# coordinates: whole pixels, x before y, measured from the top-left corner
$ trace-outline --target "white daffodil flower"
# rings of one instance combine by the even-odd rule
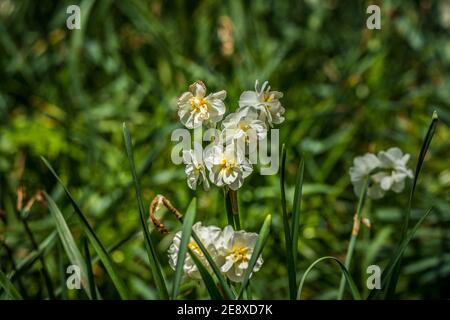
[[[248,144],[250,152],[254,151],[257,146],[257,141],[264,139],[267,135],[267,128],[265,122],[258,119],[258,113],[254,107],[240,109],[236,112],[230,114],[222,121],[223,133],[226,136],[222,139],[228,144],[234,141],[244,146]]]
[[[185,172],[187,176],[187,184],[191,189],[196,190],[197,185],[202,183],[205,190],[209,190],[209,182],[206,175],[206,171],[205,166],[203,161],[203,157],[202,146],[198,143],[194,142],[194,149],[187,151],[183,151],[183,161],[186,165]]]
[[[248,264],[253,252],[259,234],[246,232],[242,230],[235,232],[231,226],[226,226],[223,231],[218,241],[217,247],[218,255],[223,259],[223,263],[220,268],[223,273],[232,281],[237,282],[242,282],[245,271],[248,267]],[[252,272],[258,271],[261,267],[263,263],[262,257],[260,256],[257,261]]]
[[[381,162],[375,155],[367,152],[364,156],[356,157],[353,161],[353,165],[349,171],[351,181],[353,185],[355,194],[359,197],[365,184],[367,179],[369,179],[369,183],[367,191],[368,196],[374,199],[378,199],[384,196],[385,192],[380,188],[380,184],[381,180],[384,176],[379,175],[385,173],[381,172],[371,175],[372,171],[381,166]]]
[[[197,81],[189,86],[189,91],[182,94],[179,98],[177,103],[178,107],[178,113],[181,123],[190,129],[196,128],[202,125],[203,123],[212,125],[221,120],[222,120],[226,108],[223,101],[226,97],[226,91],[224,90],[206,96],[206,87],[202,81]]]
[[[213,259],[218,259],[216,247],[218,240],[221,235],[221,228],[214,226],[202,226],[202,222],[198,222],[192,226],[193,233],[195,232]],[[168,251],[169,259],[169,263],[173,270],[175,270],[178,257],[179,248],[181,243],[182,231],[176,232],[176,234]],[[201,276],[195,263],[187,252],[183,268],[185,275],[190,278],[197,279],[201,279]],[[208,270],[211,270],[204,254],[201,250],[196,242],[191,238],[187,247],[193,251]]]
[[[407,178],[413,178],[414,176],[412,170],[408,169],[406,165],[409,160],[410,156],[409,154],[404,154],[399,148],[395,147],[389,149],[386,151],[382,151],[378,153],[378,158],[381,163],[381,168],[382,168],[388,171],[380,180],[380,187],[386,191],[391,190],[397,193],[404,191],[406,177]]]
[[[281,103],[279,99],[283,97],[283,93],[276,91],[270,91],[270,87],[266,80],[261,87],[262,88],[258,88],[259,84],[258,80],[256,80],[255,85],[255,91],[244,91],[241,95],[239,100],[239,104],[240,108],[251,107],[256,108],[259,112],[259,116],[260,120],[267,122],[270,127],[274,124],[281,124],[284,120],[283,113],[284,115],[285,110]]]
[[[212,144],[207,147],[204,152],[204,163],[209,172],[209,177],[210,181],[220,187],[221,186],[228,185],[233,190],[239,189],[242,185],[245,178],[250,175],[253,169],[251,165],[245,157],[244,152],[234,144],[228,144],[225,148],[221,145],[217,144]]]

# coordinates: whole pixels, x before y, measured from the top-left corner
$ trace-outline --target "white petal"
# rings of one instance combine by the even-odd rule
[[[202,98],[205,96],[206,92],[206,87],[203,82],[199,80],[199,81],[194,82],[191,86],[190,84],[189,91],[196,97]]]
[[[260,103],[259,98],[256,92],[252,91],[244,91],[241,95],[239,101],[239,107],[252,106],[258,106]]]

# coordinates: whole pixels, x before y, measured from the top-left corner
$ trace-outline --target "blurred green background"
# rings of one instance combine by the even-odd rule
[[[412,155],[409,165],[413,170],[433,110],[437,111],[441,120],[422,171],[413,205],[412,218],[414,223],[432,204],[435,208],[405,252],[397,298],[450,298],[450,129],[450,1],[346,1],[328,0],[288,1],[87,1],[24,1],[0,0],[0,233],[0,268],[7,273],[21,269],[13,281],[27,298],[47,298],[47,293],[40,272],[40,260],[24,265],[34,250],[16,210],[17,187],[26,187],[25,203],[36,191],[45,190],[52,195],[67,218],[73,211],[62,190],[39,157],[45,156],[60,175],[82,208],[104,245],[110,247],[132,237],[111,252],[132,298],[156,298],[156,293],[140,231],[138,210],[122,136],[122,123],[126,122],[133,136],[137,163],[146,207],[156,194],[163,194],[179,209],[184,211],[195,193],[199,198],[198,220],[223,227],[226,223],[223,195],[219,189],[191,191],[186,185],[184,167],[174,165],[170,160],[172,129],[180,127],[176,111],[176,99],[195,80],[202,79],[211,91],[227,89],[227,110],[234,111],[241,91],[253,89],[255,79],[268,80],[275,90],[283,91],[286,121],[279,126],[281,139],[288,147],[287,171],[288,207],[292,208],[293,192],[299,159],[302,153],[306,161],[298,276],[318,257],[329,255],[344,259],[357,202],[347,173],[355,156],[396,146]],[[255,298],[284,299],[288,297],[287,274],[281,216],[279,176],[263,176],[253,173],[239,192],[243,227],[249,231],[258,231],[266,214],[273,214],[273,229],[263,256],[265,262],[261,270],[253,276],[251,284]],[[399,241],[402,211],[408,202],[408,189],[400,195],[390,194],[382,200],[369,202],[364,215],[371,219],[371,230],[363,227],[351,269],[361,290],[366,294],[366,267],[372,264],[384,266]],[[332,299],[336,297],[340,275],[335,265],[323,263],[311,275],[302,294],[306,299]],[[70,265],[57,240],[42,244],[53,285],[58,288],[66,276],[61,266]],[[35,204],[26,219],[37,243],[42,243],[56,227],[47,209]],[[101,263],[92,268],[103,299],[119,297]],[[153,235],[169,282],[173,279],[166,252],[173,235],[163,236],[154,231]],[[366,29],[366,7],[378,3],[382,10],[382,30]],[[81,8],[81,30],[67,30],[66,7],[78,3]],[[188,299],[208,297],[203,285],[189,280],[183,287],[181,295]],[[81,244],[83,235],[76,219],[69,218],[71,230]],[[69,291],[69,298],[85,298],[84,291]],[[169,217],[166,222],[173,232],[180,226]]]

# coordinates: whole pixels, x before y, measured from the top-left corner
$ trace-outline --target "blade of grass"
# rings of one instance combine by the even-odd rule
[[[293,257],[293,263],[296,271],[298,251],[298,240],[300,217],[301,208],[302,190],[304,175],[304,161],[302,158],[299,164],[296,183],[294,195],[293,211],[292,224],[292,241],[293,249],[292,247]]]
[[[95,285],[94,274],[93,276],[91,257],[88,244],[88,241],[85,237],[83,240],[84,254],[85,262],[87,270],[87,274],[90,291],[92,296],[91,299],[93,300],[97,300],[97,290]]]
[[[191,233],[193,224],[195,220],[196,214],[196,198],[194,197],[191,202],[186,212],[186,216],[183,220],[182,234],[177,259],[174,281],[172,295],[172,299],[174,300],[177,298],[179,291],[181,280],[183,273],[183,269],[188,247],[191,237]]]
[[[4,289],[8,296],[15,300],[22,300],[22,297],[10,280],[0,269],[0,286]]]
[[[251,257],[244,275],[240,290],[237,299],[241,297],[248,284],[251,275],[258,258],[259,258],[266,243],[270,232],[271,220],[271,216],[269,213],[265,219],[259,233],[258,240],[257,240]]]
[[[55,230],[48,236],[39,244],[38,250],[34,250],[29,253],[25,258],[18,263],[16,271],[10,272],[8,277],[13,280],[17,277],[27,272],[39,258],[40,256],[44,256],[48,251],[50,251],[57,242],[57,231]]]
[[[45,282],[48,294],[50,299],[55,299],[54,287],[47,267],[47,264],[43,255],[39,253],[38,258],[41,263],[41,267],[40,271]],[[21,222],[32,245],[34,250],[39,251],[39,246],[29,225],[26,217],[27,217],[29,212],[24,211],[28,209],[23,209],[25,210],[19,213]]]
[[[69,299],[68,298],[67,292],[66,277],[66,271],[64,261],[64,255],[62,245],[59,241],[57,248],[58,256],[58,265],[59,281],[61,290],[60,293],[60,299],[65,300]]]
[[[112,260],[90,225],[88,221],[69,191],[62,182],[60,178],[56,173],[53,168],[47,160],[43,157],[40,157],[53,175],[62,186],[80,222],[84,232],[88,238],[101,260],[104,266],[115,286],[119,294],[122,299],[128,299],[128,294],[126,288],[123,283],[118,274]]]
[[[383,288],[387,288],[387,283],[396,267],[396,265],[401,258],[405,249],[411,240],[414,236],[416,231],[430,213],[432,212],[433,208],[429,208],[426,212],[422,217],[411,230],[405,238],[399,245],[385,269],[382,273],[381,278],[382,279],[381,286],[382,290],[373,290],[369,295],[368,299],[374,299],[378,298],[383,289]]]
[[[192,250],[188,249],[188,252],[191,257],[196,265],[198,269],[203,281],[210,296],[212,300],[223,300],[223,297],[219,291],[213,278],[200,260]]]
[[[90,300],[92,297],[92,293],[90,289],[90,283],[88,283],[87,274],[87,268],[84,261],[83,257],[77,246],[70,230],[66,222],[64,217],[54,201],[45,191],[44,194],[47,204],[56,226],[60,240],[67,255],[71,264],[76,265],[80,267],[81,275],[81,282],[84,289]]]
[[[153,277],[154,277],[158,292],[161,299],[169,299],[169,295],[161,266],[157,254],[156,250],[151,240],[150,235],[146,221],[147,220],[142,199],[140,187],[135,168],[133,149],[130,133],[125,123],[123,123],[123,133],[126,150],[134,183],[140,216],[141,227],[142,227],[144,234],[145,244]]]
[[[209,264],[219,281],[219,282],[223,289],[225,294],[226,298],[231,299],[231,300],[236,298],[232,291],[225,278],[217,265],[198,236],[196,235],[195,231],[192,231],[192,236],[195,241],[204,255]]]
[[[285,180],[286,150],[285,143],[282,146],[282,157],[281,168],[280,181],[281,197],[282,215],[283,221],[284,235],[286,246],[286,251],[288,271],[288,276],[290,299],[295,301],[296,291],[296,275],[294,263],[293,259],[292,240],[290,230],[286,205],[285,184]]]
[[[297,299],[300,300],[302,291],[303,290],[303,286],[307,276],[312,269],[316,265],[320,262],[326,260],[331,260],[336,262],[339,266],[349,286],[354,300],[361,300],[361,297],[359,292],[352,278],[344,264],[336,258],[331,256],[326,256],[318,259],[311,264],[305,272],[300,282],[299,289],[298,287]]]
[[[408,203],[407,210],[405,214],[405,221],[402,228],[402,235],[401,240],[403,240],[406,236],[409,225],[410,218],[411,214],[412,202],[414,195],[419,175],[423,166],[424,160],[427,152],[430,145],[436,129],[438,122],[438,116],[436,112],[433,112],[432,119],[425,137],[420,150],[416,167],[414,177],[413,183],[411,188]],[[388,283],[386,293],[386,298],[393,298],[398,280],[400,272],[401,258],[400,258]]]

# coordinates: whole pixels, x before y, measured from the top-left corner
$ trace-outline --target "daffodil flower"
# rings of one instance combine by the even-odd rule
[[[187,151],[183,151],[183,160],[186,165],[185,171],[187,178],[187,184],[191,189],[196,190],[197,185],[202,183],[205,190],[209,190],[209,182],[206,175],[206,171],[205,166],[203,161],[203,157],[202,146],[198,143],[194,143],[194,149]]]
[[[285,110],[281,103],[279,99],[283,97],[283,93],[276,91],[270,91],[270,86],[266,80],[259,89],[259,83],[256,79],[255,86],[255,91],[244,91],[241,95],[239,100],[239,104],[240,108],[252,107],[256,108],[259,112],[259,116],[260,120],[265,121],[271,127],[275,124],[281,124],[284,120],[283,113],[284,115]]]
[[[397,193],[404,191],[406,177],[407,178],[413,178],[414,176],[412,170],[408,169],[406,165],[409,160],[410,156],[409,154],[405,154],[398,148],[394,147],[387,150],[379,152],[378,157],[381,163],[381,167],[387,171],[380,181],[380,185],[382,189],[386,191],[391,190]]]
[[[378,199],[384,196],[385,192],[381,189],[380,184],[381,178],[379,174],[371,175],[373,170],[380,167],[381,163],[379,159],[375,155],[367,152],[364,156],[356,157],[353,161],[353,167],[350,168],[349,172],[351,181],[353,185],[355,194],[359,197],[366,182],[368,180],[369,185],[368,186],[367,193],[369,197],[374,199]]]
[[[398,193],[404,190],[406,178],[413,178],[413,173],[406,165],[410,158],[410,154],[404,154],[400,149],[395,147],[378,153],[378,156],[368,153],[361,157],[356,157],[353,162],[354,166],[350,168],[349,172],[351,181],[354,187],[355,195],[360,196],[365,182],[368,180],[368,186],[367,193],[370,198],[375,199],[379,199],[383,197],[387,191],[391,190]]]
[[[221,186],[228,185],[233,190],[239,189],[242,185],[245,178],[250,175],[253,169],[251,165],[245,157],[244,153],[236,144],[232,143],[224,147],[219,144],[212,144],[207,147],[204,152],[204,161],[209,173],[209,178],[214,185]]]
[[[192,229],[197,235],[208,252],[214,259],[218,259],[216,247],[222,231],[219,227],[213,226],[202,226],[202,222],[198,222],[193,225]],[[182,231],[176,232],[176,234],[168,251],[169,259],[169,264],[175,271],[178,257],[179,248],[181,243]],[[183,268],[184,274],[188,277],[194,279],[201,279],[201,276],[195,263],[189,254],[187,252]],[[211,271],[211,270],[204,254],[201,250],[196,242],[191,237],[188,247],[200,260],[207,269]]]
[[[232,113],[225,118],[222,123],[224,139],[223,140],[228,144],[234,141],[239,143],[246,144],[250,147],[250,152],[254,151],[258,141],[264,139],[267,135],[267,128],[265,123],[258,119],[257,110],[251,107],[247,108],[241,109],[234,113]]]
[[[218,255],[223,259],[223,263],[220,268],[223,273],[232,281],[237,282],[241,282],[246,271],[249,265],[249,261],[253,253],[253,252],[259,234],[246,232],[242,230],[236,231],[235,232],[231,226],[226,226],[223,231],[218,241],[217,248]],[[262,257],[260,256],[257,261],[252,272],[258,271],[261,267],[263,263]]]
[[[226,109],[225,105],[223,101],[226,97],[226,91],[224,90],[214,93],[212,93],[206,96],[206,87],[202,81],[197,81],[189,86],[189,91],[182,94],[179,98],[177,103],[178,107],[178,113],[181,123],[190,129],[196,128],[204,124],[213,125],[222,119]]]

